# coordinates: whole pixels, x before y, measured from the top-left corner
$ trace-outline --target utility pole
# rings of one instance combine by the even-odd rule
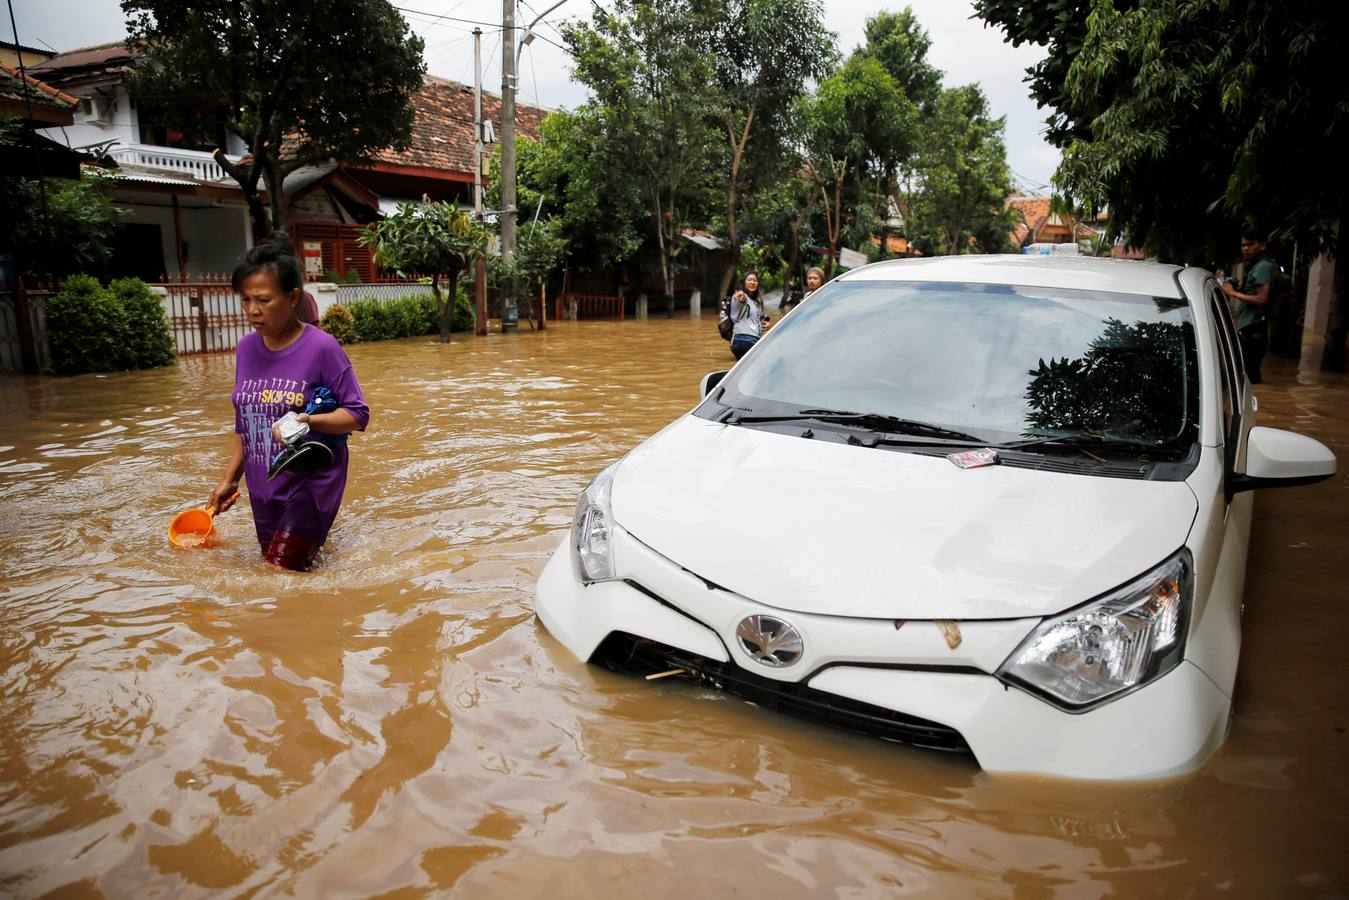
[[[502,71],[501,109],[502,121],[502,155],[500,228],[502,263],[508,272],[511,268],[516,248],[516,188],[515,105],[517,52],[515,34],[515,0],[503,0]],[[504,290],[502,320],[502,333],[516,330],[518,326],[518,309],[516,301],[514,278],[508,280]]]
[[[475,214],[479,225],[483,225],[484,217],[483,184],[484,137],[481,95],[481,45],[482,29],[474,27],[474,69],[475,73],[474,90],[475,147],[474,202]],[[487,315],[485,259],[480,256],[475,262],[475,334],[487,335]]]

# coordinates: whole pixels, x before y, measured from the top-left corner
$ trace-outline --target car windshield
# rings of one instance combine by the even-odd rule
[[[714,394],[719,408],[733,407],[740,418],[826,411],[872,414],[934,425],[994,442],[1009,442],[1045,436],[1108,441],[1186,450],[1197,436],[1197,374],[1192,318],[1185,300],[1107,292],[964,283],[843,282],[834,283],[783,320],[723,383],[726,389]]]

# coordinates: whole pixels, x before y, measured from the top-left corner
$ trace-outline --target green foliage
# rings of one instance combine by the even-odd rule
[[[119,368],[139,369],[166,366],[175,363],[177,358],[174,338],[168,324],[162,302],[139,278],[124,278],[111,281],[106,291],[120,308],[123,334],[122,353]]]
[[[344,329],[350,338],[342,343],[378,341],[435,334],[440,328],[440,315],[435,297],[424,294],[413,294],[390,299],[363,298],[352,301],[344,306],[333,306],[325,314],[320,324],[326,331],[330,314],[334,315],[334,327]],[[471,331],[474,324],[473,308],[466,292],[458,292],[452,320],[452,328],[456,331]],[[343,317],[347,323],[339,324],[336,317]],[[341,308],[344,313],[334,313]]]
[[[187,4],[174,0],[122,0],[130,45],[142,54],[131,90],[141,98],[140,120],[158,122],[185,133],[187,145],[223,150],[220,138],[229,131],[248,144],[254,162],[244,166],[216,157],[242,187],[258,232],[285,229],[286,211],[282,183],[288,171],[333,159],[359,163],[385,147],[405,150],[414,116],[411,98],[422,85],[424,44],[388,0],[265,0],[249,3],[209,0]],[[270,225],[258,195],[259,177],[265,181],[272,206]]]
[[[928,62],[927,55],[931,45],[931,38],[909,6],[899,12],[883,11],[867,19],[865,27],[866,43],[857,51],[861,55],[872,58],[880,62],[909,100],[918,105],[926,113],[931,111],[941,92],[942,72]]]
[[[340,304],[332,304],[323,314],[320,319],[319,327],[343,344],[351,344],[357,342],[358,338],[352,313],[344,306]]]
[[[457,307],[457,276],[486,251],[489,233],[468,214],[453,204],[442,202],[402,203],[393,215],[369,225],[360,235],[361,244],[374,248],[376,259],[381,266],[406,275],[414,274],[445,275],[450,285],[450,298],[442,298],[437,281],[431,281],[442,342],[449,342]]]
[[[1331,223],[1349,216],[1349,79],[1344,76],[1342,37],[1349,33],[1349,5],[1342,3],[1277,4],[1256,0],[1147,0],[1129,4],[1087,0],[1051,0],[1039,4],[1010,0],[976,0],[977,13],[1004,29],[1013,42],[1046,46],[1048,57],[1031,70],[1031,94],[1051,109],[1049,138],[1065,150],[1056,182],[1089,210],[1109,207],[1111,232],[1167,260],[1205,262],[1230,257],[1242,219],[1309,246],[1329,246]]]
[[[105,288],[91,275],[72,275],[61,290],[47,301],[46,308],[47,335],[51,349],[51,369],[55,374],[70,375],[88,372],[104,372],[169,365],[176,359],[172,335],[158,298],[139,279],[120,279]]]
[[[913,155],[918,142],[918,111],[878,59],[855,53],[842,68],[820,84],[814,95],[798,104],[809,167],[825,201],[822,208],[830,250],[836,249],[845,228],[867,237],[879,228],[896,169]]]
[[[559,266],[565,257],[566,249],[559,222],[549,219],[522,224],[517,233],[517,246],[513,262],[513,272],[507,272],[498,264],[497,268],[499,277],[506,278],[514,277],[521,291],[536,291]]]
[[[826,26],[823,8],[819,0],[729,0],[720,14],[714,17],[712,55],[716,75],[719,127],[725,146],[721,154],[726,175],[725,199],[714,226],[731,251],[723,283],[727,288],[737,265],[743,239],[753,235],[757,220],[772,213],[759,207],[775,203],[774,185],[793,176],[800,168],[794,112],[808,85],[825,77],[836,63],[835,36]]]
[[[45,212],[38,179],[0,176],[0,220],[8,224],[0,232],[0,254],[9,254],[19,261],[24,276],[60,278],[83,269],[99,269],[109,258],[111,245],[118,225],[125,213],[113,205],[106,179],[91,171],[84,180],[45,178]],[[3,141],[16,140],[11,129],[7,129]]]
[[[657,256],[671,312],[680,229],[701,223],[716,186],[713,175],[718,169],[719,133],[708,112],[719,108],[711,55],[706,50],[715,43],[714,22],[703,0],[615,0],[610,11],[595,5],[590,23],[574,22],[563,28],[577,78],[590,89],[594,99],[587,109],[596,117],[605,141],[605,157],[610,169],[623,169],[636,184],[647,207],[646,223],[654,232]]]
[[[1004,208],[1005,198],[1012,192],[1003,138],[1004,118],[990,118],[987,100],[977,84],[943,90],[933,105],[933,112],[927,119],[915,168],[917,187],[909,199],[909,237],[925,254],[994,253],[1010,250],[1008,232],[1012,226],[1011,213]]]
[[[601,115],[594,107],[584,106],[575,111],[559,110],[548,115],[541,123],[538,140],[521,139],[517,143],[517,205],[523,217],[539,210],[540,216],[557,222],[572,264],[585,268],[605,266],[632,258],[640,247],[649,222],[639,180],[632,178],[629,163],[607,139]],[[500,149],[492,158],[485,203],[492,208],[500,208]]]
[[[46,302],[46,324],[51,353],[51,370],[57,375],[71,375],[87,372],[112,372],[121,368],[123,331],[121,311],[117,303],[94,277],[86,275],[74,275],[67,279],[63,289]]]

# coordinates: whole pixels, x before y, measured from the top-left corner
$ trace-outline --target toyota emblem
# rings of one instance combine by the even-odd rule
[[[803,651],[802,637],[795,627],[779,619],[764,615],[751,615],[741,620],[736,629],[736,636],[743,650],[752,658],[764,665],[776,668],[790,666],[799,660]]]

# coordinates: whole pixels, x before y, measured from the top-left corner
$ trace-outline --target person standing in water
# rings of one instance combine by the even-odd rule
[[[733,293],[729,301],[728,315],[733,324],[731,343],[731,351],[738,361],[762,336],[766,319],[760,297],[758,273],[750,272],[744,276],[741,288]]]
[[[823,270],[818,267],[812,267],[807,272],[805,278],[805,290],[802,300],[807,298],[816,291],[820,289],[824,283],[825,277]]]
[[[231,457],[218,484],[210,493],[207,505],[223,513],[236,503],[241,476],[246,481],[258,539],[265,561],[289,570],[309,571],[333,524],[341,502],[348,472],[347,434],[367,428],[370,411],[350,362],[337,339],[297,318],[302,288],[299,265],[285,238],[271,240],[250,250],[233,272],[232,285],[241,298],[244,313],[253,331],[239,342],[233,399],[236,415]],[[331,450],[331,462],[311,471],[279,470],[271,477],[268,472],[285,445],[275,423],[289,412],[298,412],[298,419]],[[323,397],[330,398],[325,412],[301,412]]]

